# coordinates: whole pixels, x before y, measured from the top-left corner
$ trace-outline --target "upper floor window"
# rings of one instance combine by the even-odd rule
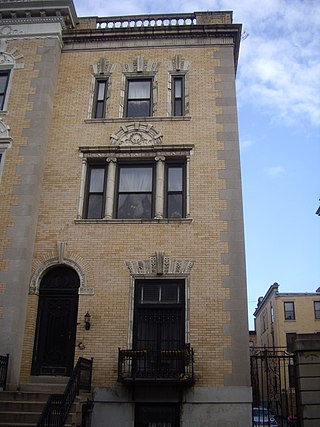
[[[93,105],[93,109],[92,116],[94,118],[105,118],[106,116],[106,107],[107,97],[108,79],[102,78],[104,79],[96,79],[95,86]]]
[[[93,164],[88,167],[86,190],[85,215],[86,218],[95,219],[100,219],[104,217],[105,197],[106,165],[97,165]]]
[[[284,310],[285,320],[295,320],[295,315],[294,302],[284,302]]]
[[[184,77],[182,76],[172,76],[172,115],[175,116],[183,116],[184,114],[185,107],[184,98]]]
[[[145,78],[141,79],[127,79],[126,98],[126,117],[148,117],[152,115],[152,78]]]
[[[181,218],[185,216],[185,175],[185,169],[184,164],[178,163],[170,163],[170,162],[166,164],[167,171],[166,176],[166,216],[169,218]]]
[[[1,70],[0,73],[0,110],[2,110],[4,109],[7,92],[10,74],[10,70]]]
[[[182,218],[186,216],[185,166],[185,160],[168,161],[160,160],[149,160],[145,162],[127,161],[112,163],[109,171],[106,163],[88,162],[84,199],[83,217],[89,219],[101,219],[105,217],[123,219],[151,219],[155,217]],[[106,206],[106,199],[109,199],[110,205]],[[158,198],[158,206],[155,199]]]
[[[123,165],[119,165],[118,170],[119,175],[118,180],[117,205],[117,218],[134,219],[151,218],[153,211],[153,181],[154,171],[153,164],[145,164],[139,165],[125,164]]]
[[[320,320],[320,301],[314,301],[314,309],[315,319],[316,319]]]

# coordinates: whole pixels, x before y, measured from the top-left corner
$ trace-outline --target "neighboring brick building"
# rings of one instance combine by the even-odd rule
[[[69,376],[77,357],[94,357],[92,426],[100,426],[106,417],[110,426],[144,425],[223,426],[232,425],[247,426],[251,415],[244,242],[235,81],[241,30],[241,25],[232,23],[232,12],[206,12],[161,16],[102,18],[77,18],[72,0],[1,2],[0,102],[1,203],[0,208],[0,344],[1,352],[10,354],[9,387],[14,389],[40,376]],[[90,328],[85,326],[85,314],[90,314]]]
[[[320,333],[320,288],[314,293],[282,293],[278,292],[279,285],[275,282],[268,290],[264,297],[259,298],[257,307],[254,313],[257,339],[256,344],[257,347],[279,347],[286,348],[292,352],[292,340],[294,340],[296,334],[305,334]]]

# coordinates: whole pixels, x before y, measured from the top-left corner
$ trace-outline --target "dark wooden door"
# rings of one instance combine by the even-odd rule
[[[77,321],[79,278],[75,271],[68,267],[59,267],[49,271],[42,281],[40,287],[38,314],[32,373],[36,375],[70,375],[73,368]]]

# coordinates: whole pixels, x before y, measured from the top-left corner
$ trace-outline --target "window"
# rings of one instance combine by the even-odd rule
[[[133,348],[139,350],[146,350],[148,354],[148,367],[151,371],[164,369],[166,371],[170,368],[174,371],[184,366],[177,366],[177,361],[165,359],[163,351],[180,350],[185,348],[185,300],[184,296],[185,290],[185,285],[184,280],[136,280],[135,295],[133,329]]]
[[[135,427],[179,427],[180,423],[179,418],[179,404],[169,404],[163,403],[161,404],[136,404],[135,409]]]
[[[144,165],[135,166],[127,165],[119,165],[118,191],[117,212],[117,218],[135,219],[150,218],[152,217],[153,209],[153,165]]]
[[[170,147],[158,146],[143,147],[118,150],[111,146],[107,147],[90,148],[86,147],[80,148],[82,161],[82,167],[80,192],[77,219],[100,219],[109,220],[113,219],[124,220],[160,220],[165,219],[180,220],[184,218],[188,219],[190,215],[189,211],[190,201],[188,179],[190,155],[193,147],[185,145],[174,150]],[[132,138],[145,137],[136,131]]]
[[[172,115],[175,116],[183,116],[184,114],[184,77],[182,76],[172,76]]]
[[[85,216],[89,219],[100,219],[104,217],[105,193],[106,166],[102,165],[89,165],[87,177],[86,208],[86,212]]]
[[[284,310],[285,320],[295,320],[295,313],[294,306],[294,302],[284,302]]]
[[[292,352],[293,350],[293,345],[296,338],[296,333],[286,333],[286,338],[287,350],[288,352]]]
[[[7,91],[10,74],[10,70],[4,70],[0,71],[0,110],[2,110],[4,109]]]
[[[95,118],[104,118],[106,115],[106,110],[107,92],[108,80],[106,79],[96,79],[94,96],[93,109],[92,117]]]
[[[148,78],[144,79],[127,79],[127,88],[126,117],[147,117],[151,116],[152,94],[152,78]]]
[[[314,309],[315,319],[316,319],[320,320],[320,301],[314,301]]]
[[[181,218],[185,216],[185,208],[184,203],[185,199],[184,194],[185,193],[184,188],[185,188],[184,181],[184,164],[173,164],[167,163],[166,186],[166,216],[169,218]]]

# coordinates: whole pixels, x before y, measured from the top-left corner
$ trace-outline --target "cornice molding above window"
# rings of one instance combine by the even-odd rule
[[[163,251],[156,251],[155,255],[151,256],[148,260],[142,260],[138,261],[132,260],[124,261],[129,271],[132,276],[140,275],[189,275],[194,264],[194,260],[184,259],[174,259],[169,257],[165,255]]]

